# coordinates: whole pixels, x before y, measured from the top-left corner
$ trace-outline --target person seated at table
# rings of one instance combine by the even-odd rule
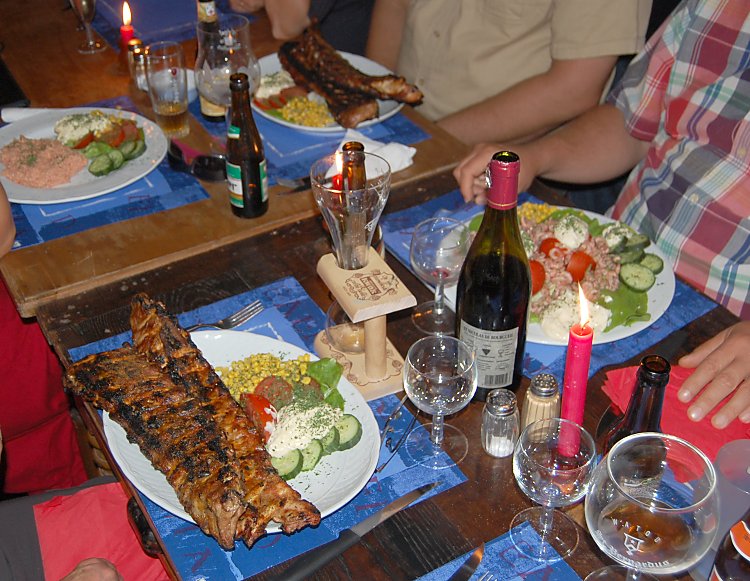
[[[437,0],[418,2],[407,0],[376,0],[366,54],[418,86],[425,96],[418,111],[468,145],[490,140],[525,140],[548,131],[577,116],[600,102],[619,56],[635,53],[643,46],[652,0],[621,0],[617,2],[594,0],[520,2],[516,0],[480,0],[472,2]]]
[[[0,427],[5,435],[6,456],[0,471],[0,490],[6,494],[31,493],[77,485],[87,479],[70,410],[69,399],[63,390],[61,365],[36,322],[25,320],[20,317],[3,279],[0,277],[0,408]],[[0,258],[10,251],[15,237],[15,226],[5,191],[0,184]]]
[[[323,37],[337,50],[363,55],[368,36],[371,16],[374,0],[264,0],[264,5],[271,24],[273,37],[280,40],[288,40],[299,36],[315,19]],[[242,11],[244,6],[258,5],[258,0],[230,0],[230,6],[233,10]]]
[[[711,421],[721,429],[737,416],[743,423],[750,423],[750,311],[750,167],[747,162],[750,137],[750,106],[746,96],[750,87],[750,3],[713,0],[684,0],[628,68],[609,100],[552,133],[526,144],[480,144],[453,170],[466,201],[484,197],[483,174],[493,152],[506,147],[517,152],[521,160],[520,190],[525,190],[537,176],[573,183],[594,183],[633,169],[610,214],[649,236],[671,260],[677,274],[744,320],[719,335],[679,362],[682,366],[698,366],[679,394],[684,402],[700,395],[687,412],[692,420],[700,420],[728,395],[733,394]]]

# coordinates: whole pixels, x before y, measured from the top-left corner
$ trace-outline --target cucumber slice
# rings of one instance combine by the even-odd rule
[[[89,166],[89,171],[92,175],[99,176],[105,175],[111,172],[113,168],[113,164],[111,159],[108,154],[105,153],[94,158]]]
[[[271,463],[281,477],[285,480],[290,480],[297,476],[301,472],[303,464],[303,458],[302,453],[298,450],[294,449],[280,458],[271,457]]]
[[[327,455],[339,449],[340,438],[338,429],[334,426],[332,426],[328,433],[321,439],[321,444],[323,447],[323,455]]]
[[[650,245],[650,239],[646,235],[636,232],[629,237],[625,245],[625,250],[634,249],[643,249]]]
[[[649,253],[645,253],[639,264],[651,270],[654,274],[658,274],[662,272],[664,265],[663,260],[658,256],[654,254]]]
[[[630,249],[626,249],[619,253],[620,261],[621,264],[636,263],[640,262],[644,255],[645,254],[642,248],[634,248]]]
[[[619,278],[626,286],[635,291],[642,292],[648,291],[655,284],[655,274],[648,268],[636,263],[629,263],[621,266]]]
[[[120,145],[119,149],[125,158],[125,159],[129,159],[135,150],[137,146],[137,141],[127,141]]]
[[[125,158],[122,152],[117,149],[113,149],[107,153],[112,161],[112,169],[115,170],[120,168],[125,162]]]
[[[108,144],[101,142],[91,142],[83,151],[84,156],[90,159],[94,159],[100,155],[105,154],[112,149]]]
[[[131,153],[125,156],[126,160],[130,160],[134,159],[138,157],[146,151],[146,145],[143,140],[139,139],[140,140],[135,141],[135,146]]]
[[[361,424],[357,418],[350,414],[345,414],[335,425],[339,433],[339,443],[338,450],[347,450],[355,446],[360,440],[362,436],[362,428]]]
[[[302,450],[302,471],[304,472],[312,470],[316,466],[323,454],[323,447],[320,441],[321,440],[313,439],[307,447]]]

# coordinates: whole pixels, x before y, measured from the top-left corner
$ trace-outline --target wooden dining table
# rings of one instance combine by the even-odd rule
[[[272,195],[270,212],[256,222],[233,219],[222,186],[207,185],[211,199],[158,214],[110,225],[10,253],[0,261],[0,269],[23,316],[35,316],[64,365],[72,363],[71,350],[129,330],[130,299],[139,291],[163,302],[171,313],[180,314],[245,292],[292,275],[323,311],[333,298],[315,269],[320,256],[331,252],[330,241],[309,193],[281,200]],[[395,515],[317,573],[314,579],[414,579],[507,532],[513,515],[532,504],[515,483],[511,458],[495,458],[485,453],[480,442],[482,403],[472,403],[448,420],[468,435],[469,453],[459,466],[467,481]],[[0,19],[5,47],[2,56],[35,106],[67,106],[107,98],[131,90],[127,78],[108,73],[117,61],[111,50],[94,56],[80,56],[74,48],[80,40],[74,17],[63,1],[31,0],[26,3],[0,3]],[[385,213],[397,212],[445,194],[457,186],[450,170],[466,149],[411,110],[406,115],[428,129],[433,138],[419,145],[415,164],[395,179]],[[669,352],[672,361],[738,320],[724,308],[716,307],[642,352],[618,362],[618,366],[636,365],[644,353]],[[146,516],[148,511],[132,483],[123,476],[108,447],[98,412],[77,398],[74,405],[93,441],[85,444],[102,455],[97,463],[89,456],[88,467],[92,475],[109,466]],[[586,532],[581,503],[568,511],[581,526],[579,545],[566,562],[582,577],[609,561]],[[402,356],[420,336],[406,309],[387,316],[387,335]],[[599,371],[590,379],[583,426],[593,432],[610,399],[601,391],[607,368]],[[421,302],[430,298],[431,292],[401,263],[387,254],[387,263]],[[253,23],[256,52],[265,55],[278,45],[269,35],[267,17],[260,11]],[[171,577],[180,578],[168,551],[162,546],[159,556]],[[541,185],[534,192],[541,198],[554,203],[566,203]],[[255,576],[259,580],[283,574],[287,561]],[[206,142],[195,122],[190,142],[199,147]],[[132,239],[137,234],[142,242],[129,248],[112,242]],[[529,381],[525,377],[517,394],[521,404]]]

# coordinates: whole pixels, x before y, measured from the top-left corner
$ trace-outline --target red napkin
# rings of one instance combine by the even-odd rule
[[[58,496],[34,506],[34,512],[46,579],[60,579],[73,570],[80,561],[93,557],[106,558],[114,564],[123,578],[127,580],[152,581],[170,580],[159,560],[149,557],[143,552],[127,518],[127,497],[118,482],[86,488],[70,496]]]
[[[720,448],[727,442],[750,437],[750,425],[744,424],[736,419],[723,430],[716,429],[709,421],[718,410],[716,409],[699,422],[692,421],[687,415],[689,404],[678,401],[677,394],[684,381],[691,375],[694,370],[675,366],[671,366],[670,381],[666,389],[661,420],[661,428],[664,433],[677,436],[688,441],[700,449],[713,461]],[[635,384],[637,366],[617,369],[608,372],[602,389],[621,412],[626,409]]]

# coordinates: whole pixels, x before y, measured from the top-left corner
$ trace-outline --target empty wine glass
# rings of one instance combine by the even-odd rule
[[[569,517],[555,508],[572,505],[584,497],[595,464],[596,450],[593,439],[589,433],[578,424],[561,418],[550,418],[540,420],[528,425],[521,434],[514,450],[513,463],[514,476],[521,490],[530,498],[541,505],[524,510],[515,515],[511,523],[510,537],[519,551],[535,560],[549,563],[563,559],[576,548],[578,541],[578,527]],[[531,545],[518,538],[516,527],[526,522],[530,523],[541,538],[541,543]]]
[[[450,336],[431,336],[420,339],[410,347],[404,364],[403,381],[406,394],[418,409],[433,416],[433,421],[422,426],[417,426],[409,435],[404,445],[410,456],[419,463],[434,469],[442,469],[451,467],[464,458],[468,451],[468,440],[460,429],[444,423],[444,416],[458,412],[467,405],[475,393],[477,384],[477,372],[473,351],[462,341]]]
[[[594,471],[585,503],[586,522],[594,540],[603,552],[628,569],[626,577],[616,571],[622,567],[606,567],[589,574],[587,580],[652,578],[647,574],[672,575],[688,569],[697,563],[710,548],[718,529],[718,499],[714,467],[703,452],[691,444],[675,436],[652,432],[644,432],[629,436],[616,443]]]
[[[417,328],[425,333],[435,335],[449,335],[455,333],[455,314],[445,305],[444,294],[445,285],[457,282],[468,247],[468,232],[463,222],[447,217],[436,217],[420,222],[413,231],[410,247],[410,261],[417,275],[425,282],[435,287],[434,300],[423,303],[414,308],[412,319]]]
[[[70,4],[83,26],[86,34],[86,41],[78,47],[79,53],[88,54],[99,52],[105,49],[105,46],[95,38],[92,28],[91,23],[95,14],[96,0],[70,0]]]

